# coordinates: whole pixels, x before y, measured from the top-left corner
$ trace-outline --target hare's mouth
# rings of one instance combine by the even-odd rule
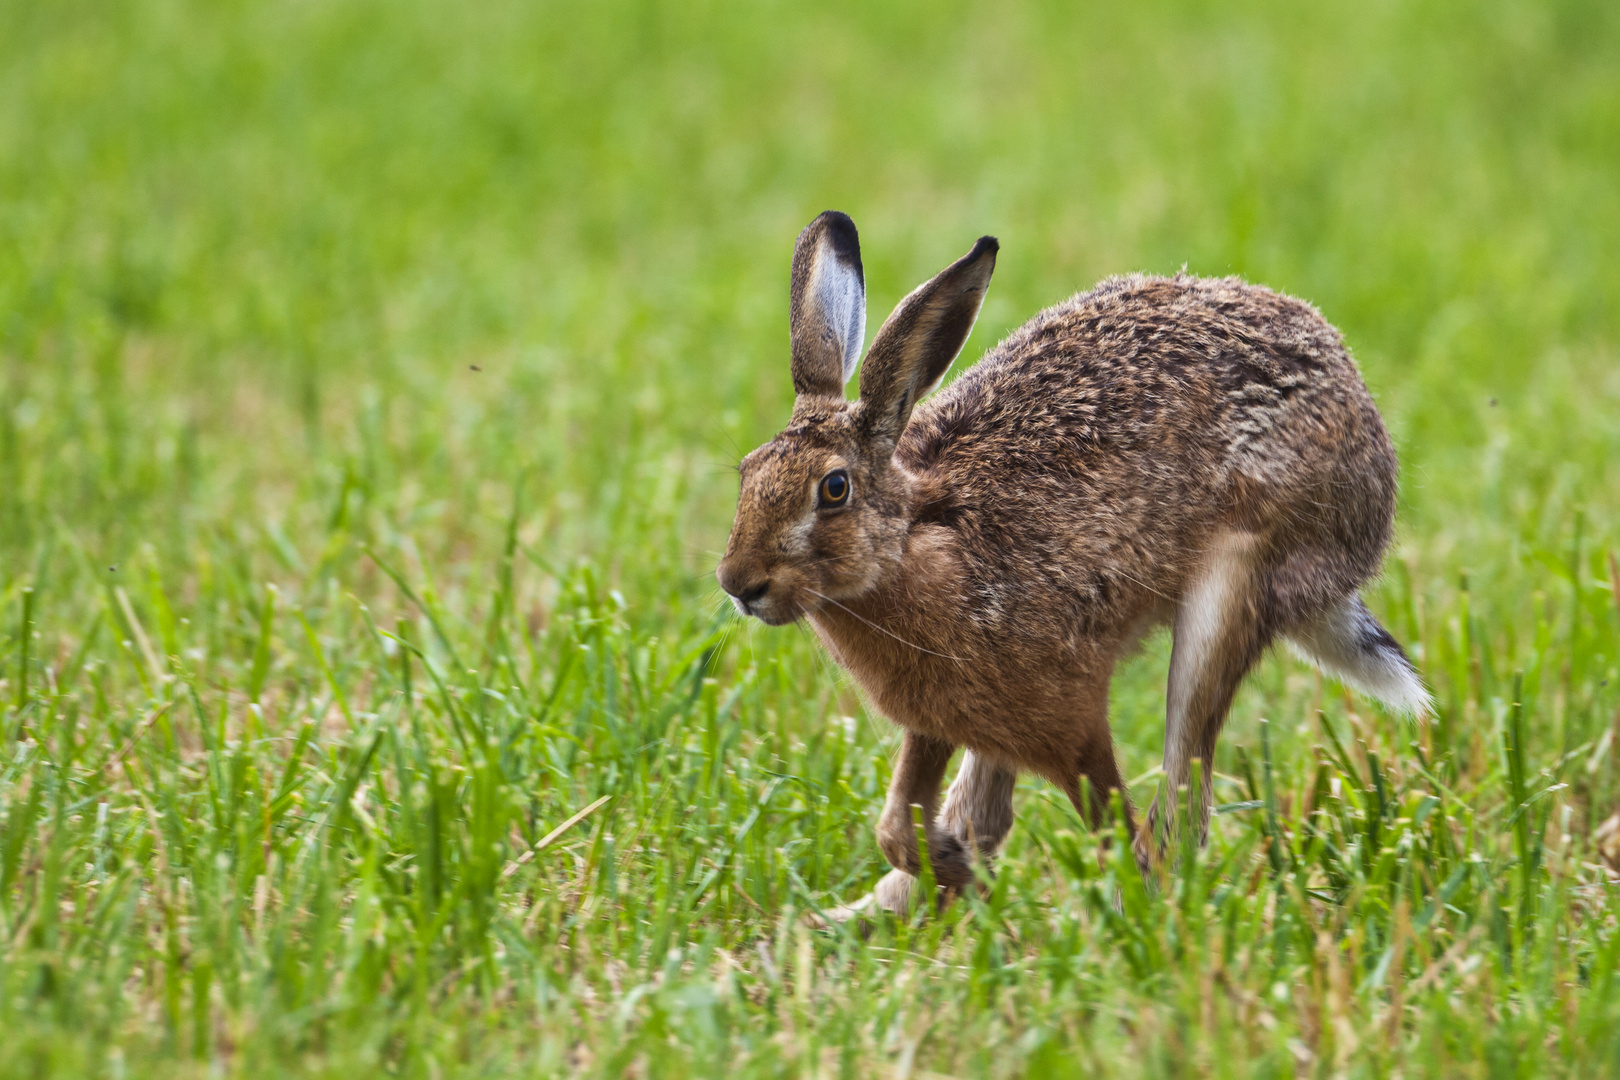
[[[740,614],[758,619],[763,623],[770,626],[782,626],[796,621],[803,613],[802,609],[797,603],[783,603],[774,599],[744,600],[732,596],[733,604]]]

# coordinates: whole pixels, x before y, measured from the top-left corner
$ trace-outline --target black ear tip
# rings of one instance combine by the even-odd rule
[[[830,241],[834,252],[842,261],[859,266],[860,261],[858,232],[852,219],[845,213],[835,210],[821,212],[806,230],[818,230]]]
[[[994,255],[999,252],[999,242],[995,236],[984,235],[979,238],[970,254],[971,258],[976,259],[988,255]]]

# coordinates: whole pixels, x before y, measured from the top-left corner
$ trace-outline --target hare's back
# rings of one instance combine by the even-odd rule
[[[920,409],[901,451],[919,467],[965,472],[1097,469],[1134,464],[1153,472],[1168,463],[1192,484],[1221,487],[1239,478],[1285,484],[1315,471],[1316,464],[1336,472],[1352,459],[1393,457],[1376,409],[1336,330],[1309,304],[1239,280],[1135,275],[1112,279],[1036,316]]]
[[[1037,315],[917,411],[899,449],[903,462],[932,481],[959,523],[988,542],[1061,548],[1069,558],[1130,562],[1121,572],[1157,573],[1222,523],[1261,531],[1304,530],[1294,541],[1355,546],[1358,565],[1380,555],[1394,511],[1394,453],[1373,402],[1334,328],[1311,305],[1238,280],[1136,276],[1115,278]]]

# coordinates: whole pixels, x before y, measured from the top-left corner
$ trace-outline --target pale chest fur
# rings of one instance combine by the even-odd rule
[[[1075,685],[1087,680],[1101,662],[1094,640],[1063,639],[1049,634],[1014,635],[991,628],[975,616],[976,591],[968,579],[954,534],[946,528],[915,529],[897,574],[877,590],[845,605],[828,604],[809,618],[832,657],[852,675],[881,713],[902,727],[1001,758],[1022,758],[1019,747],[1028,744],[1045,717],[1063,712]]]

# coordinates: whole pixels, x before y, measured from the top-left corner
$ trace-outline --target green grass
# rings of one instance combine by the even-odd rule
[[[0,1076],[151,1076],[1606,1076],[1620,1071],[1620,904],[1597,829],[1620,805],[1620,594],[1609,561],[1620,540],[1620,12],[1601,1],[1012,5],[235,2],[0,3]],[[962,365],[1044,305],[1115,271],[1237,273],[1311,299],[1346,332],[1404,456],[1400,538],[1369,600],[1419,659],[1442,714],[1421,730],[1387,717],[1280,654],[1241,693],[1217,761],[1219,801],[1240,804],[1151,891],[1042,784],[1022,785],[1019,822],[989,893],[927,922],[879,924],[871,937],[807,931],[801,915],[866,891],[885,868],[871,835],[896,737],[800,630],[743,626],[725,611],[710,574],[732,513],[733,462],[787,416],[786,266],[795,231],[830,206],[862,226],[873,318],[987,231],[1003,241],[997,280]],[[1162,744],[1163,640],[1120,672],[1112,711],[1124,766],[1145,799]],[[607,802],[525,862],[530,846],[604,795]]]

